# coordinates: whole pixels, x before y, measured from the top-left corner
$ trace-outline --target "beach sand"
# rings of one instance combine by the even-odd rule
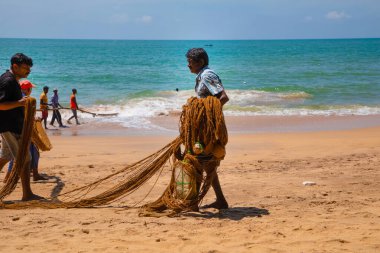
[[[329,130],[304,128],[296,131],[254,131],[256,122],[252,119],[239,122],[228,118],[227,122],[231,127],[226,157],[218,170],[222,187],[231,208],[225,210],[207,209],[171,218],[138,217],[138,206],[158,198],[171,179],[168,165],[150,194],[146,197],[156,178],[130,196],[106,207],[99,208],[47,210],[43,209],[11,210],[0,210],[0,252],[206,252],[212,253],[223,252],[316,252],[380,252],[380,127],[354,124],[349,120],[337,124],[350,127],[338,127],[330,122]],[[122,129],[104,131],[98,135],[95,128],[85,134],[86,124],[76,128],[72,127],[64,132],[49,132],[54,147],[52,151],[41,154],[40,172],[49,176],[50,180],[46,183],[33,183],[32,187],[35,193],[46,197],[87,184],[155,152],[176,137],[175,131],[159,134],[154,133],[143,137],[136,131],[131,134],[122,134]],[[6,200],[16,200],[21,198],[19,185],[15,191]],[[212,203],[215,197],[211,189],[202,204]],[[270,125],[280,125],[285,123],[274,119]],[[311,186],[303,186],[304,181],[316,182]],[[3,170],[0,174],[1,181],[4,176]]]

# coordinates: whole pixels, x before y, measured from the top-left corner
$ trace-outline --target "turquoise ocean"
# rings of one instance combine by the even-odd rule
[[[78,90],[77,100],[81,107],[97,112],[118,112],[120,116],[101,120],[121,123],[126,126],[139,127],[145,126],[149,118],[180,111],[187,98],[194,95],[195,75],[189,72],[185,55],[188,49],[194,47],[203,47],[209,53],[210,67],[218,73],[231,100],[224,109],[225,115],[235,116],[276,115],[284,116],[291,115],[380,115],[380,39],[337,39],[315,40],[283,40],[199,41],[195,40],[185,41],[90,40],[10,39],[0,39],[0,68],[2,73],[9,68],[11,56],[17,52],[22,52],[33,58],[34,66],[28,79],[37,85],[31,96],[39,97],[44,85],[50,86],[50,97],[53,88],[58,88],[61,104],[68,105],[72,87]]]

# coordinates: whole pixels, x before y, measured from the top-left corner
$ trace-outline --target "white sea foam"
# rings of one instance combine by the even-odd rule
[[[252,90],[248,91],[236,90],[229,90],[228,93],[230,100],[224,107],[224,114],[228,116],[305,116],[318,115],[322,116],[337,115],[371,115],[380,114],[380,106],[345,105],[339,106],[326,105],[320,106],[308,106],[304,103],[313,97],[305,92],[282,93],[258,91]],[[178,92],[172,91],[163,91],[149,97],[127,99],[120,101],[113,105],[93,105],[85,109],[98,113],[118,113],[118,117],[100,117],[96,120],[107,122],[113,122],[118,123],[126,127],[150,129],[159,127],[152,124],[150,120],[154,117],[181,112],[182,105],[184,105],[189,97],[193,96],[195,92],[187,90]],[[88,114],[81,114],[81,118],[93,118]]]

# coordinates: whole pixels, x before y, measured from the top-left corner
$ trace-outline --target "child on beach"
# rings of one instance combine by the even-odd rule
[[[77,125],[81,125],[80,124],[77,117],[77,113],[78,107],[76,99],[77,90],[75,89],[76,88],[72,89],[72,94],[70,98],[70,107],[72,111],[73,115],[67,121],[68,124],[71,124],[70,120],[73,118],[75,118],[76,122]]]

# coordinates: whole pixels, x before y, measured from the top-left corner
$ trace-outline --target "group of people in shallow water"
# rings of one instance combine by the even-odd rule
[[[26,78],[30,73],[33,62],[31,58],[21,53],[17,53],[11,59],[11,67],[0,78],[0,132],[2,139],[0,157],[0,171],[8,161],[15,160],[20,146],[20,141],[23,125],[25,100],[24,95],[28,96],[35,85],[26,80],[20,82],[20,79]],[[198,98],[204,98],[211,96],[218,98],[223,106],[229,99],[218,75],[208,67],[209,61],[207,52],[202,48],[191,48],[186,54],[188,65],[190,72],[196,74],[195,85],[194,89]],[[49,104],[47,96],[50,87],[45,86],[40,97],[40,109],[45,128],[47,129],[47,122],[49,106],[52,106],[53,114],[50,125],[54,125],[56,119],[60,127],[64,127],[59,109],[64,107],[59,104],[58,90],[54,88],[52,97]],[[212,185],[216,195],[216,202],[206,206],[221,209],[228,208],[228,204],[224,196],[217,173],[213,178]],[[43,198],[34,194],[30,186],[30,171],[24,171],[20,174],[23,192],[22,200],[28,201]],[[78,125],[77,113],[78,107],[76,100],[77,89],[73,89],[70,101],[70,107],[74,115],[68,119],[68,124],[74,117]],[[30,151],[25,154],[27,162],[32,172],[35,167],[35,160],[33,160],[33,152],[31,147]],[[212,159],[212,154],[210,157],[200,156],[199,162],[202,163]],[[219,166],[219,163],[214,163],[215,169]],[[33,178],[39,180],[39,176],[35,178],[33,174]]]
[[[54,88],[52,97],[51,98],[50,103],[48,103],[48,97],[47,95],[49,91],[49,87],[47,86],[43,86],[43,91],[40,96],[40,101],[41,119],[43,120],[45,129],[48,129],[47,124],[49,106],[53,107],[52,108],[53,114],[50,123],[51,126],[55,126],[54,125],[56,119],[60,127],[65,127],[62,122],[62,118],[59,109],[64,107],[59,103],[59,97],[57,88]],[[73,114],[67,121],[68,124],[71,124],[71,120],[75,117],[76,125],[80,125],[77,115],[78,106],[76,98],[77,93],[77,89],[73,88],[72,93],[70,99],[70,110],[71,108]]]

